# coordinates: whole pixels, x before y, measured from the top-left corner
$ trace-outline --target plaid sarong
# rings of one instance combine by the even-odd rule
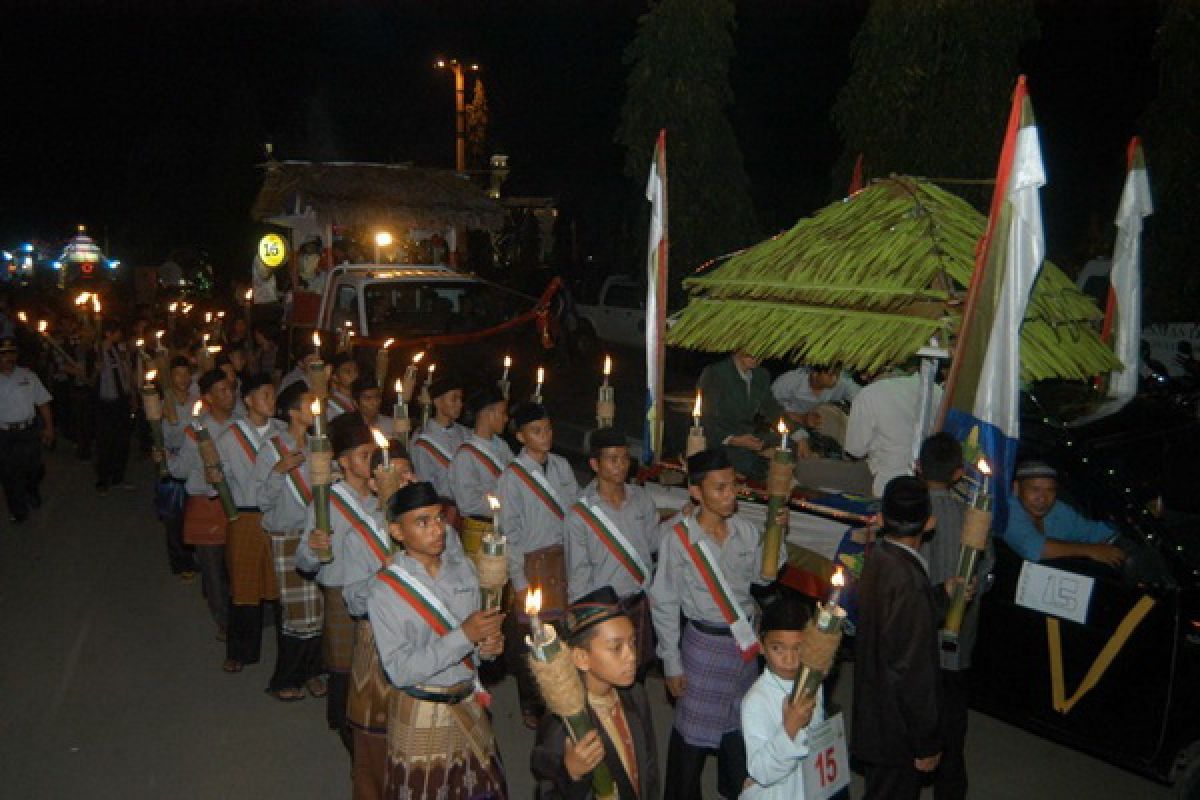
[[[226,550],[226,562],[229,573],[231,600],[234,605],[256,605],[265,600],[276,600],[279,596],[279,588],[275,574],[269,538],[261,526],[261,513],[241,512],[238,519],[229,523]]]
[[[681,646],[683,673],[687,679],[687,689],[675,705],[674,727],[689,745],[707,748],[718,748],[723,734],[741,729],[740,712],[742,698],[758,677],[757,660],[746,662],[732,635],[713,635],[699,631],[691,623],[685,623]]]
[[[324,622],[322,644],[322,650],[325,666],[331,672],[347,673],[351,670],[355,631],[355,621],[349,614],[342,593],[342,587],[322,587],[324,602]]]
[[[390,692],[388,716],[388,769],[384,796],[389,800],[446,797],[474,800],[501,800],[507,796],[506,782],[488,715],[473,696],[455,705],[419,700],[399,690]]]
[[[295,557],[302,537],[301,530],[286,532],[269,532],[273,564],[280,590],[280,597],[283,634],[297,638],[310,638],[321,635],[323,620],[323,598],[316,582],[300,575],[296,570]]]
[[[356,630],[351,672],[351,679],[347,705],[347,721],[350,726],[368,733],[382,735],[386,733],[389,694],[394,690],[384,672],[370,623],[365,620],[356,620]]]

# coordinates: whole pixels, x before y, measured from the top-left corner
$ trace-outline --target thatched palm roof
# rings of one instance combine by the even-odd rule
[[[825,208],[788,231],[737,254],[713,270],[689,278],[683,283],[693,297],[668,334],[668,343],[694,349],[726,352],[739,347],[762,357],[777,357],[808,363],[835,363],[868,370],[906,361],[938,333],[943,343],[956,332],[963,298],[973,270],[975,244],[984,231],[987,219],[959,198],[920,178],[895,177],[877,182],[853,196]],[[1118,362],[1094,331],[1100,310],[1056,267],[1047,260],[1037,280],[1022,332],[1023,375],[1028,381],[1056,377],[1084,378],[1117,368]]]
[[[418,167],[407,164],[387,164],[344,162],[271,161],[265,164],[264,182],[250,212],[255,219],[263,220],[300,211],[309,205],[321,215],[335,218],[341,225],[392,225],[434,229],[454,225],[478,229],[498,229],[503,223],[504,211],[500,204],[465,178],[450,170]]]

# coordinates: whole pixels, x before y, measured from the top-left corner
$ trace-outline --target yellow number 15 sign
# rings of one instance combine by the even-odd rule
[[[268,233],[261,238],[258,244],[258,258],[265,266],[272,269],[279,266],[285,261],[287,252],[286,245],[282,237],[274,233]]]

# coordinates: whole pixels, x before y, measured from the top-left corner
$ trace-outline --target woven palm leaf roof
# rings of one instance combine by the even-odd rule
[[[926,180],[893,176],[827,207],[779,235],[739,253],[708,272],[700,272],[683,282],[692,297],[667,335],[669,344],[693,349],[726,352],[739,347],[764,358],[782,358],[804,363],[837,363],[868,371],[908,360],[936,334],[943,342],[957,330],[965,289],[973,272],[975,244],[985,230],[986,218],[961,199]],[[1049,260],[1038,275],[1022,332],[1022,365],[1024,379],[1087,378],[1120,366],[1094,329],[1101,311]]]

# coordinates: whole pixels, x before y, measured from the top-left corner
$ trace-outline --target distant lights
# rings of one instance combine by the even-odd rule
[[[22,252],[27,253],[31,253],[35,250],[31,243],[24,243],[21,248]]]

